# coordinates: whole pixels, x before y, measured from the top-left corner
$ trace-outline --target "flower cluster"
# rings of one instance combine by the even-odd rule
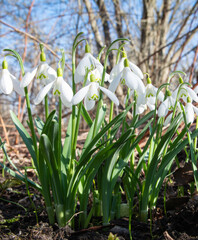
[[[76,105],[84,100],[85,109],[89,111],[94,108],[96,101],[100,99],[101,95],[101,91],[109,97],[111,101],[118,105],[119,105],[119,101],[115,94],[115,92],[119,84],[125,85],[129,88],[130,92],[128,99],[132,97],[136,92],[136,101],[135,114],[142,114],[148,107],[151,111],[155,109],[157,100],[162,101],[157,112],[159,117],[164,117],[168,116],[163,124],[166,125],[170,122],[173,117],[173,113],[168,115],[168,111],[176,110],[177,113],[182,111],[180,104],[185,103],[184,107],[187,123],[192,123],[194,120],[194,113],[198,114],[198,108],[192,105],[192,101],[198,102],[197,91],[192,89],[186,85],[180,77],[180,84],[178,88],[172,92],[167,88],[165,97],[162,91],[158,92],[158,88],[152,85],[151,80],[147,75],[147,85],[145,86],[143,82],[144,77],[142,71],[133,63],[128,60],[126,52],[123,49],[121,59],[113,68],[109,74],[105,72],[103,73],[104,69],[103,65],[90,52],[90,48],[88,44],[85,45],[85,55],[79,63],[74,74],[74,80],[75,84],[82,83],[83,87],[78,92],[74,94],[69,84],[64,81],[62,69],[59,67],[56,71],[45,62],[45,55],[42,48],[40,57],[41,61],[39,65],[35,67],[32,71],[25,73],[20,83],[8,70],[8,64],[6,60],[3,61],[2,66],[2,71],[0,77],[0,90],[5,94],[9,94],[14,90],[19,94],[23,96],[24,94],[24,88],[30,84],[35,77],[40,80],[40,82],[43,86],[34,100],[35,105],[41,103],[52,87],[53,89],[53,95],[58,95],[65,106],[71,108],[72,105]],[[103,86],[102,82],[109,82],[109,87],[108,89]]]

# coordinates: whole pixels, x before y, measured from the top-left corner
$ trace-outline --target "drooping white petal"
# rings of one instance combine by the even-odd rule
[[[20,87],[23,88],[29,85],[29,83],[33,80],[35,76],[37,71],[37,67],[35,68],[34,68],[32,72],[27,72],[24,77],[23,77],[21,82]]]
[[[40,103],[44,98],[46,95],[50,90],[53,86],[55,82],[54,80],[53,82],[52,82],[48,84],[43,88],[42,88],[34,100],[34,104],[36,105]]]
[[[165,117],[167,115],[169,106],[168,98],[163,102],[162,102],[158,109],[158,116],[161,117]]]
[[[196,94],[198,94],[198,85],[193,89]]]
[[[198,108],[194,106],[193,105],[193,109],[197,116],[198,116]]]
[[[141,105],[141,104],[145,105],[147,101],[146,96],[146,95],[147,94],[143,93],[137,91],[137,105]]]
[[[169,124],[172,118],[173,113],[169,114],[165,120],[163,125],[166,126]]]
[[[119,105],[119,101],[117,97],[116,97],[114,93],[113,93],[109,90],[105,88],[100,86],[101,91],[103,91],[114,103],[118,106]]]
[[[124,67],[124,59],[126,58],[122,58],[119,63],[115,65],[112,69],[110,73],[110,77],[109,82],[111,82],[115,79],[113,78],[116,78],[119,73],[123,71]]]
[[[47,70],[48,78],[50,81],[54,81],[57,77],[57,73],[52,67],[48,66]]]
[[[147,103],[152,104],[150,105],[155,105],[156,97],[154,96],[155,97],[151,96],[149,97],[147,97]]]
[[[162,102],[164,99],[164,95],[162,91],[160,91],[158,95],[158,99]]]
[[[143,94],[147,91],[146,90],[145,86],[143,82],[140,78],[137,78],[138,86],[137,91],[139,94]]]
[[[84,87],[81,89],[73,96],[72,101],[72,105],[75,105],[82,101],[83,99],[86,95],[89,90],[89,85],[85,87]]]
[[[79,76],[81,79],[81,81],[83,76],[83,79],[86,73],[86,68],[91,69],[92,64],[94,66],[95,61],[96,59],[89,53],[85,53],[84,57],[82,58],[77,67],[75,72],[75,76],[77,73],[77,77],[76,75],[75,80],[76,83],[79,82]]]
[[[194,112],[193,108],[192,103],[187,103],[185,107],[184,108],[186,114],[186,118],[187,124],[189,123],[193,123],[194,119]]]
[[[124,72],[120,72],[114,79],[110,84],[109,89],[110,91],[115,92],[118,86],[123,73]]]
[[[25,90],[20,87],[20,83],[13,75],[12,77],[13,87],[14,89],[19,95],[24,96],[25,95],[24,91]]]
[[[99,84],[97,82],[93,82],[89,84],[89,90],[87,94],[87,97],[90,101],[91,99],[96,101],[97,100],[99,99]]]
[[[47,78],[46,72],[48,64],[44,62],[45,63],[40,63],[37,69],[36,78],[38,79],[39,78],[40,79]]]
[[[89,111],[94,108],[95,104],[95,101],[93,100],[89,100],[88,97],[85,97],[84,105],[86,110]]]
[[[59,97],[61,93],[62,81],[64,81],[62,76],[58,76],[60,77],[57,77],[56,81],[54,82],[53,95],[58,95]]]
[[[71,101],[72,101],[73,96],[73,92],[70,86],[63,80],[62,81],[61,87],[60,91],[61,89],[61,95],[60,93],[61,99],[63,103],[66,107],[71,107],[72,105]]]
[[[40,64],[37,70],[37,79],[39,78],[41,81],[42,79],[41,84],[46,85],[51,82],[55,80],[56,80],[57,76],[57,72],[46,63],[45,62]]]
[[[142,104],[138,105],[137,103],[136,108],[136,114],[142,114],[147,108],[148,107],[144,104]]]
[[[81,75],[77,73],[79,72],[75,71],[74,78],[74,80],[76,84],[80,82],[83,82],[84,80],[84,75]]]
[[[5,94],[10,94],[13,90],[13,84],[9,71],[6,69],[2,69],[2,72],[0,78],[0,90]]]
[[[147,105],[151,111],[155,109],[155,105],[148,102],[147,101]]]
[[[135,63],[129,62],[129,66],[136,75],[141,79],[143,79],[143,74],[139,67],[134,64]]]
[[[102,79],[103,70],[104,68],[102,64],[96,59],[94,60],[94,64],[95,70],[97,70],[99,72],[101,77],[100,78]],[[110,80],[110,75],[107,73],[105,73],[105,79],[104,80],[105,82],[110,81],[109,78]]]
[[[139,78],[138,80],[139,77],[131,71],[129,67],[125,67],[123,71],[123,76],[121,77],[125,80],[125,84],[131,89],[137,90],[136,89],[138,88],[138,82]]]
[[[185,87],[185,88],[187,91],[191,99],[195,101],[196,102],[198,102],[198,98],[197,95],[194,90],[186,86]]]

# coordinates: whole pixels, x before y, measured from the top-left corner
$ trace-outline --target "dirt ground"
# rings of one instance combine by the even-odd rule
[[[101,219],[93,219],[94,224],[90,225],[88,229],[79,230],[73,231],[69,226],[59,229],[57,225],[51,226],[49,225],[43,199],[40,193],[30,187],[28,197],[27,192],[26,185],[20,182],[14,180],[6,173],[4,179],[0,173],[0,239],[40,239],[45,240],[62,239],[75,240],[73,239],[85,240],[92,239],[90,240],[108,239],[108,235],[111,233],[117,236],[120,240],[129,239],[128,218],[125,218],[112,221],[109,226],[102,226]],[[167,191],[166,206],[167,214],[165,215],[164,211],[163,190],[160,196],[156,209],[152,217],[152,237],[150,230],[150,221],[146,224],[141,222],[134,216],[132,222],[132,232],[133,240],[162,239],[168,240],[177,239],[181,240],[198,239],[198,195],[196,192],[191,196],[189,189],[189,183],[193,180],[192,165],[182,163],[182,154],[180,154],[182,168],[174,170],[172,181],[168,184]],[[24,148],[20,148],[20,155],[16,148],[14,152],[13,148],[9,150],[15,162],[18,166],[30,165],[29,157]],[[31,169],[28,172],[28,177],[35,179],[35,177]],[[76,222],[78,217],[77,215]]]

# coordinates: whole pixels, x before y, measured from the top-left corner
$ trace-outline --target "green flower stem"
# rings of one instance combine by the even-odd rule
[[[130,88],[128,88],[127,91],[127,95],[126,99],[125,108],[127,108],[129,100]],[[124,133],[125,129],[125,125],[127,117],[125,117],[123,121],[122,130],[122,135]]]
[[[62,102],[60,96],[59,98],[59,120],[58,118],[59,123],[59,127],[58,140],[58,157],[57,162],[59,171],[60,173],[61,165],[61,150],[62,146],[61,139],[61,135],[62,129],[61,131],[62,127]]]
[[[99,114],[100,108],[102,107],[103,101],[103,95],[102,91],[100,91],[100,95],[98,104],[97,109],[96,116],[95,120],[93,133],[92,138],[94,138],[96,134],[97,125]],[[103,71],[101,84],[102,88],[104,86],[104,82],[106,70],[107,62],[108,58],[108,54],[106,54],[105,59]]]
[[[197,137],[195,137],[194,142],[194,149],[197,150]],[[196,130],[198,127],[198,116],[196,119]]]
[[[45,117],[47,121],[47,119],[49,114],[48,101],[48,97],[46,94],[45,99]]]
[[[71,159],[75,159],[75,151],[73,150],[74,144],[75,135],[76,119],[76,107],[74,106],[72,106],[72,130],[71,147]],[[73,94],[77,93],[76,92],[76,87],[74,79],[75,69],[75,54],[76,50],[73,46],[72,57],[72,86]]]
[[[109,124],[112,120],[113,118],[113,115],[114,103],[115,102],[111,101],[110,108],[109,120]],[[108,139],[110,139],[111,131],[111,127],[108,131]]]
[[[103,70],[101,85],[102,87],[104,86],[104,82],[107,65],[109,52],[110,53],[113,49],[111,49],[113,45],[117,42],[122,41],[129,41],[129,40],[124,38],[120,38],[116,40],[111,43],[107,50],[107,52],[105,56],[105,58]],[[92,138],[94,138],[96,134],[96,133],[98,118],[99,111],[102,106],[103,96],[102,91],[100,91],[100,95],[99,102],[97,108],[96,116],[95,121],[94,127],[93,134]]]
[[[33,120],[31,111],[30,102],[29,98],[28,91],[27,87],[24,88],[26,101],[27,106],[28,114],[30,126],[32,137],[34,147],[37,158],[38,158],[37,142],[36,135],[34,128]],[[36,166],[36,167],[38,171],[38,166]]]
[[[73,144],[72,149],[72,156],[75,156],[77,141],[78,134],[80,122],[80,120],[82,109],[83,102],[81,101],[79,105],[78,106],[78,112],[77,116],[76,125],[75,131]],[[89,71],[86,71],[85,77],[84,78],[83,87],[85,86],[87,79],[87,78]]]

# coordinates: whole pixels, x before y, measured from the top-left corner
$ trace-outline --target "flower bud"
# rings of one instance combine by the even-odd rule
[[[191,98],[189,97],[187,97],[187,103],[191,103]]]
[[[57,77],[62,77],[63,75],[62,67],[61,69],[60,66],[57,70]]]
[[[95,76],[96,75],[92,74],[90,76],[90,82],[95,82],[96,80]]]
[[[124,60],[124,67],[129,67],[129,62],[127,58]]]
[[[147,77],[147,84],[151,84],[151,80],[150,77]]]
[[[125,50],[123,50],[122,54],[122,58],[127,58],[127,54]]]
[[[43,50],[40,55],[40,60],[41,62],[45,62],[46,60],[46,56]]]
[[[90,52],[90,47],[88,43],[85,45],[85,53],[90,53],[91,51]]]
[[[172,94],[170,90],[168,88],[167,92],[167,96],[171,96]]]
[[[5,59],[2,63],[2,68],[4,69],[8,69],[8,64],[6,60]]]
[[[183,82],[183,80],[180,76],[179,78],[179,83],[182,84]]]

